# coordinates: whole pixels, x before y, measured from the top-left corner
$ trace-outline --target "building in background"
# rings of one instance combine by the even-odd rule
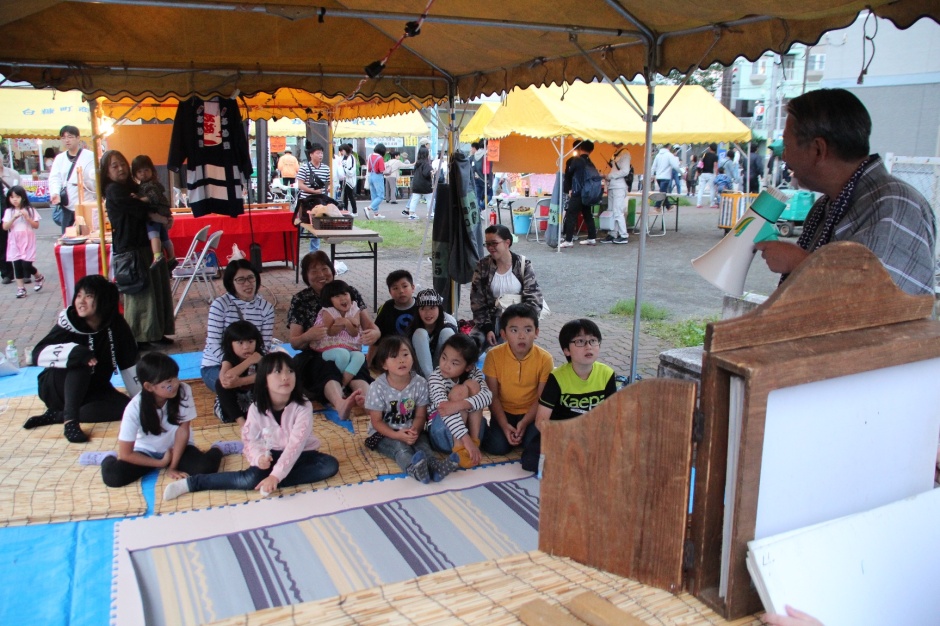
[[[822,88],[844,88],[856,94],[868,108],[873,120],[872,148],[874,152],[927,157],[940,156],[940,25],[928,20],[921,20],[907,30],[899,30],[891,22],[861,14],[853,24],[844,29],[828,32],[815,46],[795,45],[785,55],[766,53],[753,61],[740,57],[731,68],[730,109],[760,136],[773,139],[782,136],[788,101],[806,91]]]

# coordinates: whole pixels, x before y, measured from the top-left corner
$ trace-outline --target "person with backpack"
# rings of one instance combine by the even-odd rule
[[[572,241],[578,214],[582,216],[588,228],[588,238],[578,243],[582,245],[596,245],[596,227],[591,209],[603,196],[602,178],[597,169],[589,159],[595,145],[588,139],[576,144],[577,155],[570,160],[564,176],[563,191],[568,195],[568,204],[563,226],[564,241],[559,242],[559,248],[573,247]]]

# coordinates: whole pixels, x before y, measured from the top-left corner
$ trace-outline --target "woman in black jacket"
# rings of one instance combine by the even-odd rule
[[[169,281],[169,271],[166,263],[154,263],[146,226],[149,218],[158,221],[159,215],[152,213],[150,205],[139,196],[138,186],[131,177],[129,164],[121,152],[111,150],[102,155],[99,168],[100,194],[105,200],[108,217],[112,227],[113,239],[113,251],[115,255],[130,251],[136,252],[141,268],[148,268],[148,284],[141,292],[124,295],[125,318],[141,348],[146,348],[148,343],[172,344],[173,340],[165,336],[175,334],[172,298]]]
[[[79,426],[79,422],[120,421],[130,397],[114,389],[110,378],[116,369],[120,372],[128,393],[132,396],[140,390],[136,375],[137,346],[130,328],[118,310],[119,295],[116,286],[99,274],[82,277],[76,284],[72,305],[60,313],[56,325],[34,349],[32,355],[33,363],[45,369],[38,375],[38,394],[48,409],[42,415],[30,417],[24,424],[25,429],[64,423],[64,434],[71,443],[83,443],[89,440]]]
[[[433,213],[431,209],[431,195],[433,187],[432,182],[432,166],[430,161],[428,148],[425,146],[421,146],[418,151],[412,177],[412,193],[409,206],[407,210],[402,212],[410,219],[417,219],[416,209],[419,201],[423,201],[428,205],[429,209],[428,217],[433,219]]]

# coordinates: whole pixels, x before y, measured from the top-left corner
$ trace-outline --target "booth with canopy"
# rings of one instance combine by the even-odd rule
[[[655,74],[677,69],[685,73],[716,62],[728,66],[740,55],[753,58],[767,50],[784,53],[795,42],[815,43],[825,31],[846,26],[865,8],[905,29],[923,16],[940,19],[940,0],[884,0],[821,4],[816,0],[754,0],[745,6],[735,3],[692,3],[687,0],[639,0],[628,4],[612,0],[591,0],[579,3],[527,0],[513,2],[409,3],[386,10],[346,3],[315,6],[306,1],[286,5],[278,0],[181,2],[170,0],[142,3],[125,0],[40,0],[0,5],[0,35],[4,40],[0,70],[8,79],[67,89],[80,89],[88,95],[183,97],[268,92],[287,86],[323,94],[388,98],[400,96],[447,98],[451,109],[450,129],[454,130],[453,101],[538,85],[642,74],[647,86],[638,108],[645,121],[646,164],[656,123],[654,111],[663,88],[655,84]],[[703,572],[703,541],[714,540],[693,527],[690,589],[725,614],[741,615],[747,590],[731,597],[708,595],[716,582]],[[646,237],[640,237],[631,375],[636,372]],[[37,37],[42,32],[78,33],[82,36]]]

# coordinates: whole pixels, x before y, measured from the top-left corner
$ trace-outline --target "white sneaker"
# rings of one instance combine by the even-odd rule
[[[383,214],[378,213],[374,213],[373,216],[374,218],[379,219],[384,219],[387,217]]]
[[[596,240],[594,239],[587,239],[585,240],[579,241],[580,246],[581,245],[588,245],[592,246],[596,245]]]
[[[565,241],[564,240],[559,243],[558,248],[570,248],[574,246],[573,242]]]

